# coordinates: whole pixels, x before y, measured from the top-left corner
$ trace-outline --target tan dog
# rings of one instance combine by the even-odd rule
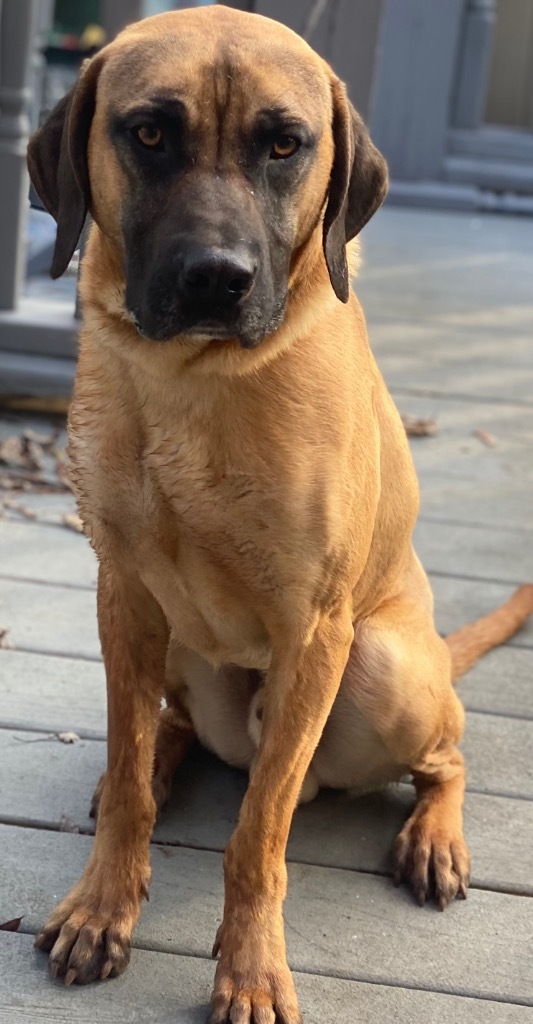
[[[435,896],[441,908],[468,886],[469,859],[462,833],[463,759],[457,748],[464,716],[451,677],[516,629],[533,606],[533,588],[521,590],[509,607],[446,644],[435,632],[431,590],[410,542],[418,507],[417,485],[404,430],[368,347],[363,314],[349,286],[346,247],[384,199],[387,169],[334,73],[300,38],[276,22],[216,6],[161,15],[129,28],[87,65],[78,84],[31,141],[28,162],[35,187],[59,223],[53,273],[62,273],[75,247],[88,208],[94,220],[83,268],[84,322],[70,423],[70,456],[81,515],[99,560],[98,619],[107,676],[109,713],[108,770],[101,787],[96,839],[83,878],[53,913],[36,942],[50,953],[51,975],[82,983],[120,973],[128,964],[131,935],[150,881],[149,842],[156,812],[151,783],[157,731],[156,794],[164,800],[174,770],[195,734],[228,761],[250,766],[256,751],[249,730],[254,698],[265,672],[260,746],[238,825],[225,854],[225,908],[214,951],[219,953],[210,1020],[214,1024],[295,1024],[301,1019],[285,952],[282,911],[286,887],[285,848],[293,810],[311,760],[317,785],[368,787],[412,773],[419,801],[396,847],[397,875],[408,880],[422,903],[433,875]],[[159,715],[168,652],[167,710]]]

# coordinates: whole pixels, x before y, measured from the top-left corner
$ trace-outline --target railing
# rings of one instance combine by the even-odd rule
[[[25,162],[27,141],[30,130],[29,112],[32,95],[31,87],[32,49],[37,23],[37,3],[26,0],[4,1],[1,8],[0,37],[0,178],[2,190],[2,201],[0,205],[0,236],[2,240],[2,250],[0,254],[0,309],[15,309],[22,282],[24,255],[23,239],[28,203],[28,181]]]
[[[40,276],[28,276],[27,243],[29,220],[29,180],[26,165],[26,151],[29,134],[38,124],[41,105],[44,64],[42,49],[53,15],[54,0],[0,0],[0,393],[0,397],[11,394],[37,396],[69,395],[75,370],[78,303],[76,297],[76,280],[74,271],[54,283],[47,275],[53,246],[39,256]],[[144,16],[144,0],[101,0],[101,20],[108,37],[112,38],[123,26]]]
[[[0,396],[11,393],[29,395],[68,394],[74,371],[77,325],[74,314],[75,287],[72,281],[40,284],[34,279],[28,282],[25,275],[29,208],[29,181],[26,165],[26,149],[30,131],[36,127],[42,70],[41,44],[50,23],[53,7],[53,0],[2,0],[0,7],[0,358]]]

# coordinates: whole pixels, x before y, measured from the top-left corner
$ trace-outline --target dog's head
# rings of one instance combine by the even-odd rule
[[[322,59],[288,28],[268,19],[215,5],[156,16],[130,27],[85,66],[78,82],[29,142],[29,171],[37,192],[59,224],[51,276],[62,274],[76,247],[87,210],[114,248],[124,269],[126,307],[142,335],[159,341],[184,336],[201,339],[237,339],[243,347],[252,347],[282,324],[294,264],[318,231],[333,290],[341,301],[347,301],[349,286],[345,247],[378,208],[386,193],[386,166],[337,78]]]

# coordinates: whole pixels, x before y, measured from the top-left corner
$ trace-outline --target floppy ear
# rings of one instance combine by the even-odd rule
[[[328,198],[323,225],[323,248],[332,286],[338,298],[346,303],[349,295],[348,270],[346,256],[346,243],[357,235],[383,202],[387,191],[388,177],[386,161],[371,141],[367,130],[360,116],[349,101],[344,87],[339,80],[334,80],[332,88],[333,96],[333,133],[335,152],[328,193]]]
[[[57,232],[50,276],[55,279],[65,271],[76,248],[90,204],[90,191],[87,161],[87,150],[90,128],[95,106],[97,80],[102,61],[96,58],[87,64],[76,84],[64,98],[58,103],[45,122],[32,136],[29,143],[27,157],[30,177],[36,191],[46,208],[57,222]]]

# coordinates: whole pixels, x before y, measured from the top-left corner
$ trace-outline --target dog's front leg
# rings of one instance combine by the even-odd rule
[[[286,890],[285,850],[292,816],[306,771],[319,740],[339,687],[353,637],[350,608],[343,608],[321,619],[310,642],[297,644],[284,636],[274,651],[271,669],[267,674],[262,736],[256,767],[243,803],[238,824],[225,853],[225,904],[223,921],[216,938],[214,953],[219,953],[209,1024],[275,1024],[298,1024],[301,1020],[291,976],[286,961],[282,908]]]
[[[131,933],[139,915],[142,896],[147,896],[150,877],[149,844],[155,816],[155,805],[151,788],[155,735],[163,687],[168,630],[159,607],[137,577],[122,577],[113,566],[105,564],[100,567],[98,591],[98,619],[107,678],[108,700],[108,763],[99,811],[96,835],[90,858],[80,881],[54,911],[36,941],[37,947],[50,952],[49,963],[52,977],[65,977],[65,984],[84,983],[122,973],[129,961]]]

